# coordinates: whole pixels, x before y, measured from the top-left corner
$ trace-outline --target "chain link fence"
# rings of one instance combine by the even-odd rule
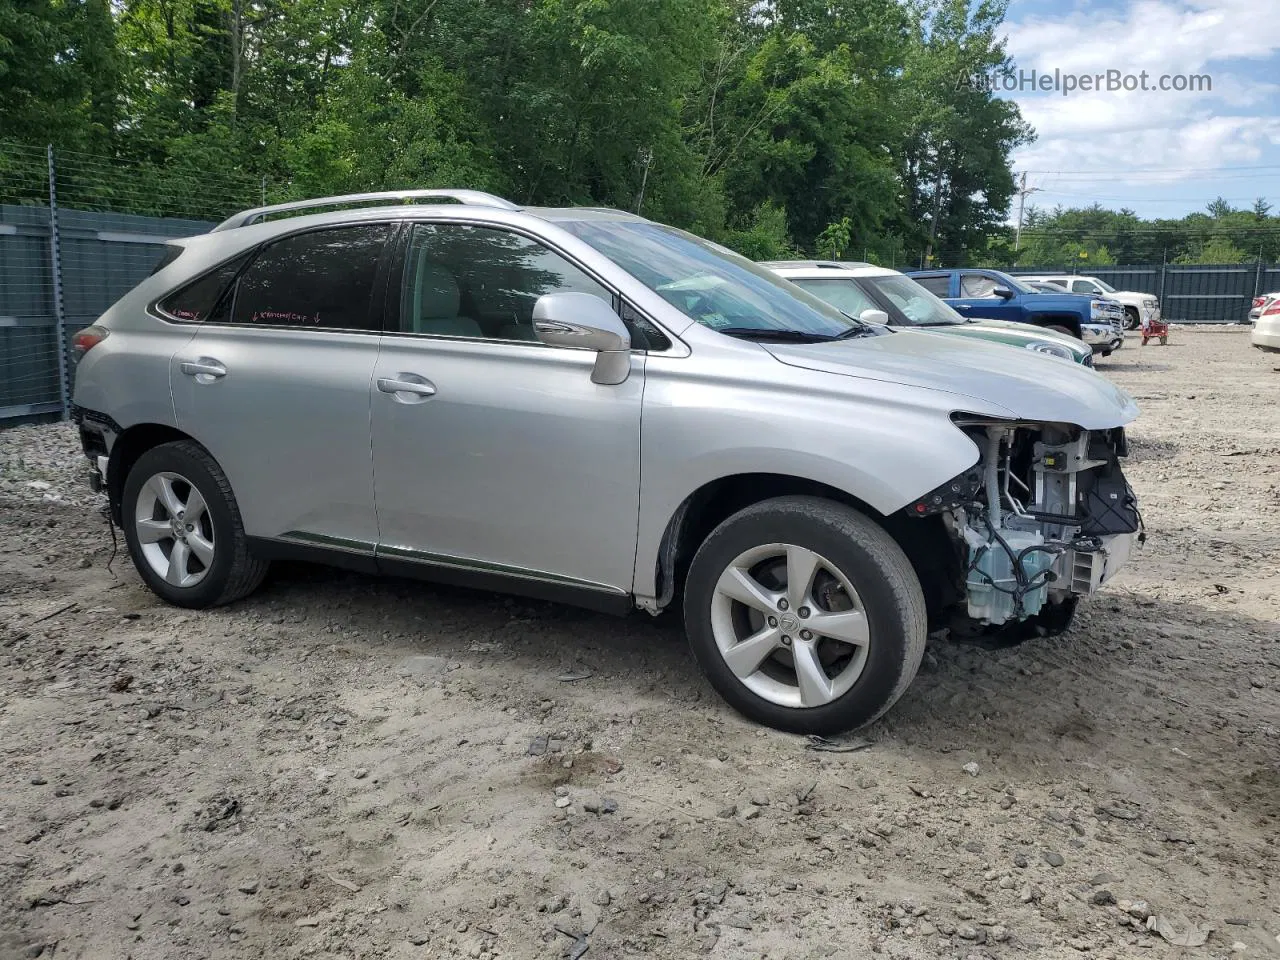
[[[207,172],[172,168],[0,141],[0,426],[32,419],[64,418],[69,414],[72,362],[70,342],[75,331],[89,325],[117,299],[150,273],[166,240],[206,232],[219,218],[261,203],[266,192],[265,182]]]

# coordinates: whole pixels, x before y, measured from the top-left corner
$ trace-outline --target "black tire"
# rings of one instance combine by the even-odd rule
[[[268,569],[268,562],[250,554],[239,509],[227,477],[213,457],[194,441],[177,441],[158,445],[138,457],[125,479],[122,494],[121,517],[125,540],[135,567],[152,591],[172,605],[198,609],[222,605],[246,596],[260,585]],[[135,508],[142,488],[156,473],[178,473],[197,489],[206,503],[215,545],[212,561],[202,579],[191,587],[184,587],[169,583],[152,568],[143,554],[135,520]]]
[[[903,550],[885,531],[866,516],[843,504],[811,496],[787,496],[764,501],[746,508],[721,523],[700,546],[690,566],[685,586],[684,610],[686,630],[695,657],[708,681],[732,706],[752,720],[785,731],[818,734],[839,733],[875,722],[898,700],[913,680],[923,657],[927,635],[926,604],[919,581]],[[716,585],[725,568],[752,546],[774,543],[794,544],[818,552],[838,568],[856,590],[866,612],[870,635],[865,666],[846,694],[818,707],[789,707],[773,703],[750,690],[726,665],[713,636],[711,608]]]
[[[1124,307],[1126,317],[1125,328],[1129,330],[1137,329],[1141,324],[1139,312],[1136,307]]]
[[[1078,333],[1066,326],[1059,324],[1047,324],[1047,329],[1078,339],[1081,339]]]

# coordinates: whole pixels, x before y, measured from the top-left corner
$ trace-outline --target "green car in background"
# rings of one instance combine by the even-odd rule
[[[850,316],[900,327],[912,327],[955,336],[970,337],[1027,349],[1093,367],[1093,349],[1074,337],[1041,327],[1012,322],[964,317],[914,280],[897,271],[860,262],[822,261],[774,261],[761,264]]]

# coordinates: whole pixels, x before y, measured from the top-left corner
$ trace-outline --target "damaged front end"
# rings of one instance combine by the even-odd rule
[[[1128,454],[1123,428],[1091,431],[1065,424],[1001,421],[957,416],[956,423],[977,445],[981,458],[969,470],[905,508],[908,516],[941,518],[958,559],[952,595],[962,599],[955,610],[961,626],[990,632],[1005,630],[1057,633],[1069,624],[1078,598],[1092,594],[1125,563],[1135,541],[1146,539],[1136,499],[1121,470],[1119,460]]]

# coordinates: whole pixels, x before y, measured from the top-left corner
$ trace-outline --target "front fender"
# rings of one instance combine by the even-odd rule
[[[663,534],[680,506],[695,492],[714,481],[742,474],[773,474],[815,481],[847,493],[886,517],[971,467],[980,457],[975,444],[950,421],[959,397],[881,381],[863,381],[773,364],[770,381],[716,377],[694,383],[682,377],[681,361],[651,355],[647,366],[641,446],[641,478],[637,554],[633,591],[639,597],[655,597],[657,562]],[[978,412],[996,416],[1009,416],[1003,408],[992,406]]]

